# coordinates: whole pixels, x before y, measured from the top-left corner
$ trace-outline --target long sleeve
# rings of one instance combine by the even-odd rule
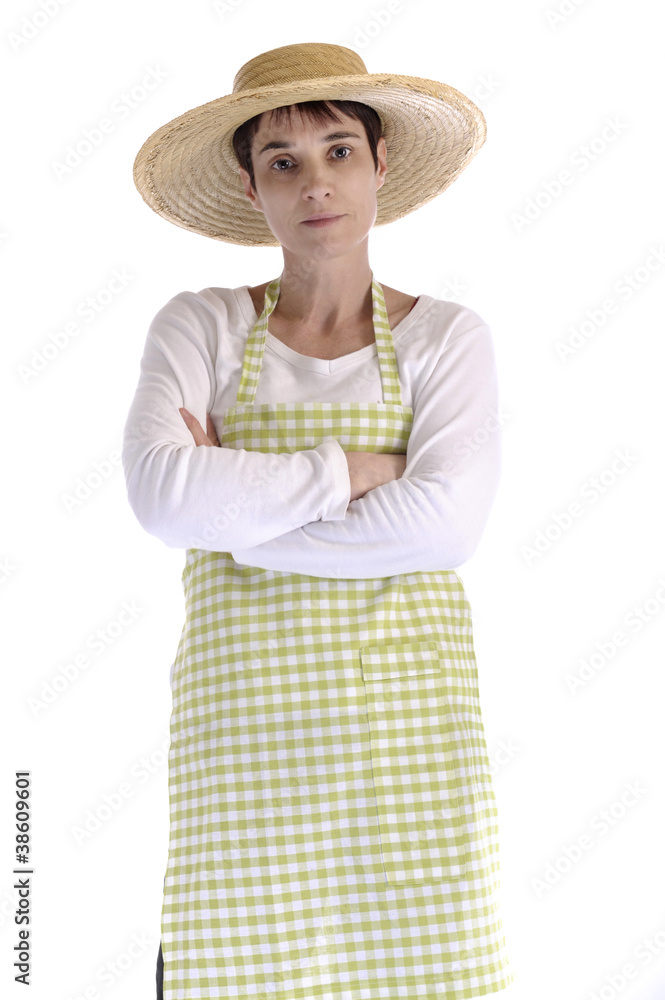
[[[407,462],[403,477],[376,488],[350,503],[343,521],[309,523],[252,548],[233,547],[231,555],[240,564],[322,577],[343,578],[383,577],[412,572],[454,569],[469,559],[474,552],[484,530],[498,486],[501,462],[501,439],[495,352],[489,327],[483,322],[470,328],[457,328],[443,344],[433,369],[414,399],[412,428],[407,448]]]
[[[263,453],[225,447],[197,447],[178,409],[184,405],[206,428],[206,414],[212,410],[217,391],[216,355],[219,338],[219,316],[201,296],[182,291],[159,310],[150,325],[141,361],[139,381],[124,428],[122,458],[129,503],[141,526],[171,547],[230,551],[232,546],[253,547],[310,522],[344,518],[350,497],[350,482],[344,450],[336,440],[330,440],[313,449],[289,454]]]

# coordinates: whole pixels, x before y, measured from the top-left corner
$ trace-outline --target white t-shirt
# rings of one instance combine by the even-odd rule
[[[277,454],[222,447],[197,447],[178,409],[186,406],[205,430],[208,411],[221,438],[223,411],[235,406],[247,338],[258,317],[246,286],[179,292],[159,310],[150,325],[141,362],[138,384],[124,430],[122,459],[130,505],[142,527],[171,547],[230,552],[238,564],[331,578],[362,578],[457,568],[473,555],[486,524],[500,478],[501,440],[496,362],[490,329],[478,314],[463,305],[421,294],[407,316],[392,330],[404,406],[414,408],[404,474],[350,502],[350,482],[344,450],[334,438],[310,450]],[[254,403],[309,401],[383,401],[376,343],[330,361],[309,357],[294,351],[268,332]]]

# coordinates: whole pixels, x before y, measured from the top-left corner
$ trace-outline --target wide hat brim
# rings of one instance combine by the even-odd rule
[[[387,150],[387,170],[383,186],[377,191],[377,226],[399,219],[430,201],[452,184],[482,146],[486,137],[486,121],[480,109],[466,96],[449,85],[427,79],[401,75],[364,74],[324,77],[287,84],[258,87],[217,99],[190,110],[157,129],[143,144],[132,167],[135,185],[146,203],[158,214],[177,226],[210,238],[247,246],[280,246],[261,213],[252,206],[245,193],[232,143],[233,131],[253,116],[283,105],[318,100],[351,100],[368,104],[379,114]]]

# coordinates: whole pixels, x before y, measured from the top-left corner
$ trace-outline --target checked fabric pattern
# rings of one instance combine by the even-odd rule
[[[162,914],[165,1000],[459,1000],[495,992],[513,981],[500,918],[497,815],[480,708],[470,606],[455,570],[361,579],[330,579],[266,570],[236,563],[229,553],[189,549],[182,577],[187,612],[173,669],[169,771],[170,835]],[[252,403],[262,359],[268,318],[279,294],[279,278],[267,286],[265,310],[249,336],[237,404],[223,416],[222,445],[268,452],[310,448],[333,436],[347,449],[406,453],[413,411],[402,406],[397,367],[381,286],[373,279],[375,333],[384,391],[384,403]]]

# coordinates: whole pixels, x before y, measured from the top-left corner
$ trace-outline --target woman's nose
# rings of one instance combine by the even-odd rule
[[[302,178],[302,194],[304,198],[309,198],[320,199],[332,191],[332,181],[331,170],[327,165],[321,164],[314,164],[303,167]]]

